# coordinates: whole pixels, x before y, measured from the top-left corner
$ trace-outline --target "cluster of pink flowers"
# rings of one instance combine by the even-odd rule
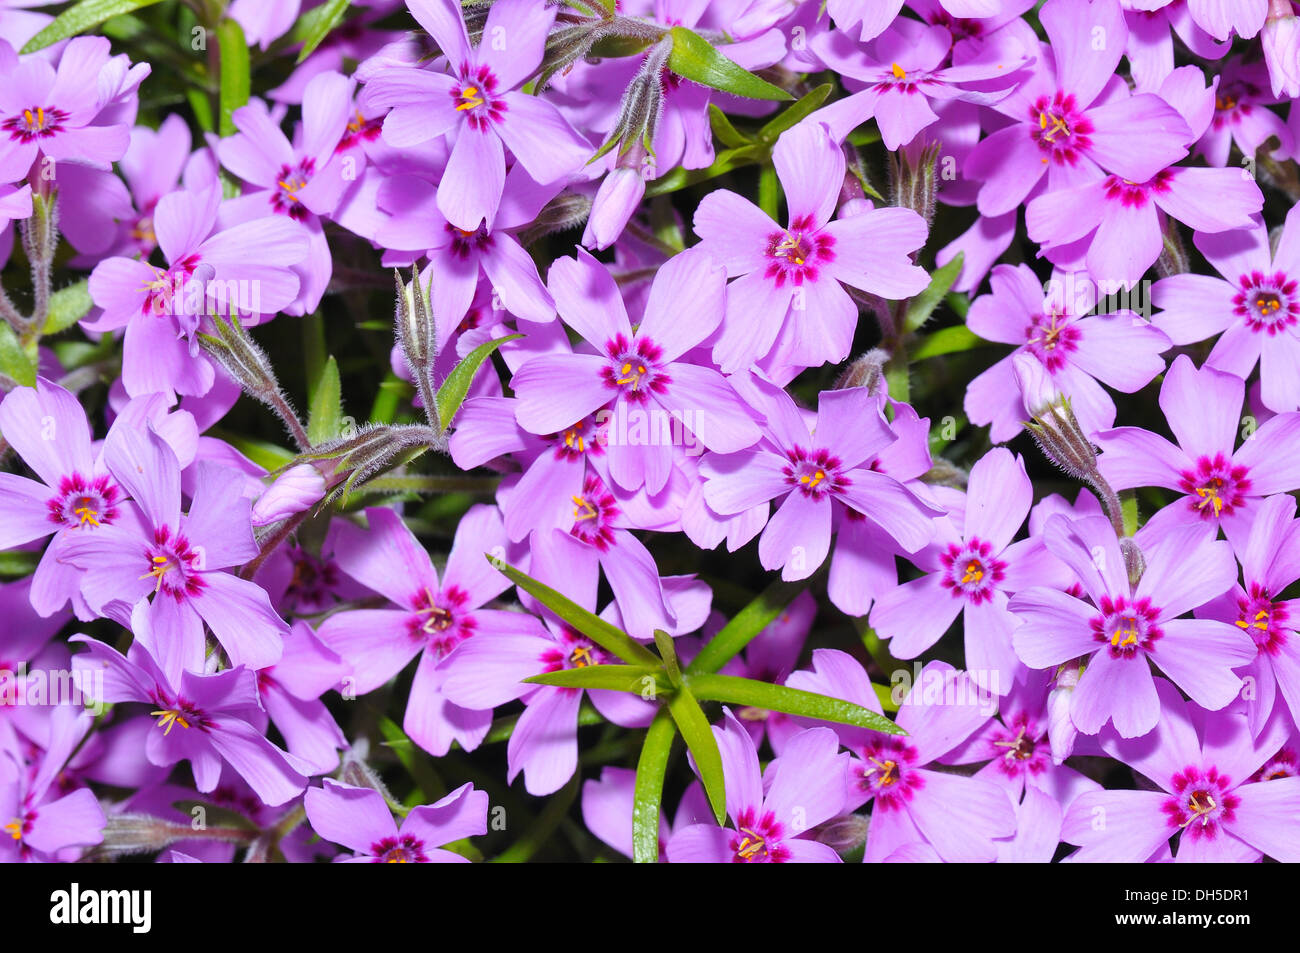
[[[683,862],[1300,860],[1300,270],[1300,5],[1287,0],[804,0],[368,1],[300,61],[299,0],[236,0],[225,13],[259,64],[248,101],[218,104],[219,125],[192,105],[149,106],[159,75],[97,35],[37,42],[60,22],[38,11],[0,12],[0,250],[8,260],[0,302],[0,860],[69,861],[146,852],[162,861],[460,862],[520,848],[512,812],[571,794],[592,855]],[[361,353],[308,372],[310,420],[294,412],[281,380],[303,379],[266,341],[297,321],[366,322],[357,303],[388,294],[397,269],[395,323],[377,361]],[[648,753],[663,724],[683,735],[693,758],[646,784]],[[401,408],[357,426],[339,407],[374,395],[382,380]],[[188,815],[197,803],[239,821],[213,832]],[[250,414],[244,395],[274,436],[237,436]]]

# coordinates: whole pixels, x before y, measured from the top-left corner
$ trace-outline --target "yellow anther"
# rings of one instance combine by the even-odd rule
[[[575,505],[574,516],[575,520],[580,521],[597,518],[598,514],[596,509],[592,503],[586,499],[578,496],[572,496],[571,498]]]
[[[21,839],[22,823],[19,819],[15,818],[14,820],[4,825],[2,829],[6,832],[9,833],[13,840],[17,841]]]
[[[886,760],[882,762],[873,757],[869,759],[874,766],[864,773],[868,775],[874,774],[877,770],[884,771],[878,782],[883,786],[887,786],[898,780],[892,776],[892,773],[897,766],[895,761],[891,760]]]
[[[80,519],[79,525],[84,525],[88,522],[97,527],[100,525],[98,521],[96,511],[89,507],[82,506],[74,510],[74,515],[77,515]]]
[[[977,560],[971,560],[966,567],[965,573],[961,581],[963,584],[976,583],[980,582],[984,574],[983,565]]]
[[[589,648],[583,646],[579,646],[574,648],[570,656],[570,661],[575,667],[580,668],[592,666],[595,662],[591,655]]]
[[[479,96],[479,91],[476,87],[468,86],[461,91],[461,96],[462,102],[456,106],[456,111],[462,111],[474,108],[483,104],[483,99]]]
[[[905,70],[896,63],[893,63],[891,69],[893,76],[897,79],[901,80],[905,78],[906,74]]]
[[[173,727],[178,724],[183,728],[190,728],[189,724],[184,718],[178,710],[158,710],[151,712],[151,715],[159,718],[159,727],[164,728],[164,736],[169,735]]]
[[[745,835],[737,849],[737,856],[749,860],[765,848],[764,838],[749,828],[741,828],[741,832]]]

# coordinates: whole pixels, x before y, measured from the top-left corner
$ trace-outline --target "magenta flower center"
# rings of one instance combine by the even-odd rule
[[[1156,624],[1159,616],[1159,609],[1151,604],[1150,599],[1131,600],[1121,596],[1114,599],[1103,597],[1101,603],[1101,615],[1090,621],[1094,640],[1106,644],[1112,657],[1132,658],[1141,650],[1150,651],[1163,634]]]
[[[311,213],[301,202],[297,194],[310,182],[315,170],[314,159],[304,158],[294,165],[283,165],[279,171],[275,188],[271,189],[270,201],[273,209],[280,214],[285,214],[297,221],[301,221]]]
[[[1216,519],[1225,514],[1230,516],[1237,507],[1244,505],[1246,492],[1251,488],[1247,467],[1234,464],[1232,460],[1222,453],[1216,453],[1213,457],[1203,456],[1198,459],[1195,471],[1183,471],[1180,475],[1180,488],[1187,494],[1190,507],[1204,519]]]
[[[540,660],[543,672],[549,672],[568,669],[578,669],[607,663],[613,660],[611,656],[584,636],[566,626],[555,637],[555,646],[544,651]],[[566,692],[576,692],[580,689],[560,689]]]
[[[157,727],[161,729],[165,735],[170,735],[174,729],[197,729],[206,733],[214,724],[193,704],[179,697],[172,698],[161,690],[156,690],[154,696],[154,702],[158,707],[149,714],[157,720]]]
[[[731,833],[730,846],[734,855],[732,863],[783,863],[790,858],[790,850],[782,843],[785,833],[783,825],[778,822],[772,812],[766,811],[760,816],[754,808],[744,808],[736,819],[737,829]]]
[[[1035,315],[1026,330],[1026,348],[1037,357],[1051,373],[1056,373],[1066,363],[1067,355],[1077,350],[1081,332],[1072,323],[1072,317],[1054,312],[1047,315]]]
[[[1023,715],[1016,718],[1008,728],[999,727],[992,743],[1002,753],[996,762],[1000,770],[1009,777],[1042,774],[1050,765],[1049,750],[1039,747],[1043,732]]]
[[[24,110],[21,114],[13,116],[0,123],[0,127],[9,132],[10,139],[25,143],[38,139],[51,137],[62,130],[64,121],[68,118],[68,113],[60,109],[36,106]]]
[[[666,392],[672,378],[661,367],[662,349],[648,338],[639,337],[630,343],[623,334],[618,334],[606,343],[606,351],[610,362],[601,369],[601,377],[607,387],[621,392],[626,399],[638,403],[646,402],[652,394],[662,394]]]
[[[824,265],[835,260],[834,237],[816,228],[811,217],[805,216],[791,222],[788,230],[772,232],[769,236],[765,254],[768,260],[764,275],[773,281],[778,289],[788,283],[797,286],[817,280],[821,269]]]
[[[414,639],[425,643],[426,647],[438,658],[443,658],[462,642],[474,635],[478,622],[468,610],[470,595],[458,586],[452,584],[435,593],[425,588],[413,598],[413,615],[408,621],[408,634]]]
[[[485,251],[491,248],[493,244],[493,239],[491,233],[485,226],[481,225],[476,229],[472,230],[461,229],[448,223],[444,227],[446,231],[451,237],[450,249],[455,256],[462,260],[468,259],[471,254]]]
[[[978,538],[973,538],[964,544],[952,543],[940,557],[943,568],[939,583],[957,598],[966,598],[976,605],[990,599],[1005,576],[1006,563],[994,556],[991,544]]]
[[[1300,758],[1292,747],[1283,747],[1278,753],[1271,758],[1252,776],[1251,781],[1279,780],[1284,778],[1300,776]]]
[[[455,109],[464,114],[471,127],[477,131],[484,131],[490,124],[500,122],[507,108],[506,103],[497,97],[498,80],[486,64],[472,68],[467,64],[463,64],[461,70],[462,82],[453,89],[451,94]]]
[[[153,544],[146,551],[151,568],[139,578],[144,579],[155,578],[155,593],[165,593],[178,601],[198,596],[207,586],[200,574],[205,567],[202,547],[193,547],[185,537],[179,534],[173,534],[169,527],[163,525],[155,531]]]
[[[604,442],[605,436],[592,414],[565,430],[549,437],[553,444],[556,459],[565,459],[571,461],[581,460],[587,454],[598,456],[604,454]]]
[[[788,462],[783,471],[786,484],[814,500],[820,500],[829,495],[839,493],[852,484],[843,474],[840,460],[825,449],[806,450],[797,446],[787,454]]]
[[[574,507],[571,535],[603,552],[608,550],[614,542],[611,520],[620,514],[615,499],[597,476],[589,475],[585,481],[582,494],[571,497]]]
[[[1234,312],[1252,331],[1272,336],[1288,328],[1295,326],[1300,315],[1300,302],[1296,298],[1297,282],[1279,271],[1270,276],[1258,271],[1239,277],[1240,290],[1233,297]]]
[[[301,605],[324,606],[340,582],[338,566],[332,561],[316,557],[301,547],[290,546],[287,551],[292,562],[292,576],[286,591],[286,597]]]
[[[118,516],[117,505],[119,490],[115,483],[106,475],[87,479],[77,472],[61,478],[57,495],[47,501],[50,520],[58,525],[74,529],[85,528],[91,529],[104,525],[111,525]]]
[[[185,284],[201,263],[200,255],[194,254],[188,256],[165,270],[149,265],[154,275],[153,279],[143,282],[146,293],[140,312],[157,316],[166,315],[178,315],[185,312],[187,290]]]
[[[1184,836],[1196,840],[1203,838],[1211,840],[1218,836],[1220,824],[1232,822],[1240,800],[1232,791],[1233,786],[1230,777],[1221,774],[1213,765],[1205,771],[1190,765],[1172,778],[1173,794],[1162,806],[1170,827],[1184,832]]]
[[[1274,603],[1260,584],[1251,583],[1249,595],[1237,598],[1238,618],[1234,623],[1253,638],[1261,654],[1277,655],[1289,639],[1284,625],[1289,619],[1289,610],[1284,602]]]
[[[1030,108],[1031,137],[1044,154],[1041,161],[1045,164],[1051,162],[1060,165],[1076,165],[1080,155],[1091,147],[1090,135],[1094,128],[1090,120],[1079,110],[1074,96],[1058,90],[1052,97],[1040,96]]]
[[[1112,175],[1108,176],[1103,185],[1106,198],[1111,201],[1115,201],[1126,207],[1144,208],[1153,195],[1161,195],[1169,191],[1168,182],[1172,175],[1166,170],[1162,170],[1147,182],[1139,183]]]
[[[875,809],[887,811],[900,808],[914,797],[914,793],[924,785],[924,777],[914,770],[919,756],[915,748],[898,738],[888,738],[867,744],[861,752],[861,759],[855,767],[858,777],[859,787],[875,799]]]
[[[423,841],[409,834],[402,834],[396,837],[386,837],[371,845],[370,852],[374,859],[373,863],[428,863],[428,858],[424,851]]]

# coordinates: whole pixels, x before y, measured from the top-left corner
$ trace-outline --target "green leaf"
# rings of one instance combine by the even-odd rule
[[[349,0],[328,0],[319,9],[312,21],[307,25],[303,39],[303,48],[295,62],[301,63],[315,50],[328,34],[342,19],[349,5]]]
[[[39,562],[40,553],[21,550],[0,552],[0,577],[12,578],[17,577],[24,577],[33,574]]]
[[[963,324],[938,330],[921,339],[911,353],[912,361],[918,361],[933,357],[970,350],[987,345],[986,341],[978,337]]]
[[[438,798],[445,789],[427,757],[394,721],[382,715],[379,720],[380,730],[384,737],[386,746],[393,750],[422,794],[421,803],[428,803]]]
[[[218,430],[210,431],[211,436],[216,436],[228,443],[250,460],[269,472],[276,471],[294,462],[297,458],[293,452],[276,444]]]
[[[775,165],[765,165],[760,169],[758,187],[758,207],[771,218],[775,220],[779,217],[780,184],[776,172]]]
[[[959,252],[953,259],[933,272],[929,286],[909,302],[904,318],[904,326],[907,331],[915,331],[925,323],[951,288],[961,271],[964,253]]]
[[[723,145],[729,148],[738,148],[752,144],[752,139],[736,130],[728,117],[715,104],[709,103],[710,126],[715,136]]]
[[[223,139],[236,133],[232,117],[234,111],[248,103],[250,92],[250,62],[249,51],[242,29],[237,21],[227,18],[217,28],[220,56],[219,121],[219,134]]]
[[[672,636],[663,630],[658,629],[654,630],[654,639],[664,664],[662,670],[666,673],[670,687],[679,687],[682,683],[682,673],[673,642]]]
[[[884,716],[851,702],[815,693],[740,677],[701,673],[688,676],[687,683],[698,699],[761,709],[860,727],[891,734],[905,734],[904,730]]]
[[[88,289],[88,280],[83,280],[58,290],[50,296],[48,316],[41,334],[53,335],[73,325],[87,314],[93,305]]]
[[[647,731],[637,765],[634,790],[633,831],[633,858],[636,863],[657,863],[663,784],[676,732],[673,718],[666,709],[660,709]]]
[[[37,356],[35,344],[25,349],[8,323],[0,322],[0,373],[23,386],[35,387],[37,374]]]
[[[316,383],[314,396],[310,410],[307,432],[310,443],[314,446],[336,436],[341,432],[342,420],[341,385],[336,359],[331,355],[326,362]]]
[[[634,640],[624,632],[598,616],[579,606],[563,595],[548,587],[491,554],[485,554],[490,563],[524,591],[529,593],[561,619],[611,653],[631,664],[659,668],[662,661],[644,646]]]
[[[763,142],[774,143],[782,133],[793,127],[822,105],[833,89],[833,85],[828,83],[817,87],[801,98],[760,128],[758,136]]]
[[[601,664],[543,673],[523,679],[528,683],[548,685],[567,688],[613,690],[641,695],[647,688],[651,688],[656,696],[661,693],[667,693],[671,687],[663,677],[663,670],[656,666]]]
[[[736,655],[789,605],[804,587],[801,583],[776,580],[726,624],[700,652],[688,666],[687,673],[705,673],[716,672]]]
[[[483,363],[503,344],[521,337],[519,333],[482,343],[462,359],[452,370],[440,386],[435,396],[439,421],[444,429],[450,425],[464,400],[474,377]]]
[[[196,88],[188,88],[185,92],[186,98],[202,131],[206,133],[215,132],[215,125],[212,113],[212,108],[210,100],[204,92]]]
[[[110,18],[124,14],[155,4],[160,0],[83,0],[63,12],[28,41],[20,52],[26,54],[35,52],[62,40],[95,28]]]
[[[769,83],[740,66],[720,53],[706,40],[685,27],[675,26],[670,30],[674,43],[667,64],[671,71],[689,80],[745,98],[782,101],[794,99],[789,93]]]
[[[714,163],[705,169],[687,170],[679,166],[670,172],[648,184],[644,195],[649,198],[677,191],[687,187],[705,182],[722,175],[738,167],[766,162],[770,156],[770,149],[762,144],[754,144],[739,148],[726,150],[716,157]]]
[[[668,699],[667,708],[686,744],[694,757],[699,774],[718,824],[723,823],[726,815],[725,782],[721,758],[715,735],[699,704],[689,689],[684,686]]]
[[[1136,533],[1140,525],[1138,503],[1136,493],[1131,491],[1121,494],[1121,509],[1123,525],[1126,535],[1131,536]]]

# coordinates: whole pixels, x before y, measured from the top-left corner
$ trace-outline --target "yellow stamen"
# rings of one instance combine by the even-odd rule
[[[749,860],[765,848],[764,838],[750,829],[741,827],[741,832],[745,835],[737,849],[737,856]]]
[[[470,86],[463,89],[460,94],[463,102],[456,106],[456,111],[462,111],[474,108],[483,104],[483,99],[480,97],[478,88]]]
[[[982,564],[977,560],[971,560],[966,567],[965,573],[961,581],[963,584],[976,583],[980,582],[984,574]]]
[[[1192,811],[1192,815],[1180,826],[1185,827],[1200,817],[1203,826],[1208,825],[1209,821],[1208,813],[1216,808],[1215,800],[1206,792],[1194,792],[1189,799],[1188,808]],[[1199,794],[1203,794],[1207,803],[1201,804],[1197,798]]]
[[[80,521],[79,525],[84,525],[88,522],[97,527],[100,526],[97,517],[97,513],[89,507],[82,506],[74,510],[74,515],[80,516]]]
[[[574,516],[575,520],[580,521],[588,519],[595,519],[598,515],[597,510],[591,502],[581,497],[575,496],[570,497],[575,504]]]
[[[864,773],[868,775],[873,774],[878,770],[884,771],[878,782],[883,786],[888,786],[898,780],[892,776],[892,773],[897,766],[895,761],[889,760],[882,762],[873,757],[869,759],[875,767],[870,768]]]
[[[1197,510],[1202,510],[1208,505],[1212,505],[1214,516],[1219,518],[1224,504],[1217,491],[1223,486],[1221,479],[1215,478],[1209,486],[1196,488],[1195,493],[1203,499],[1196,506]]]
[[[897,79],[901,80],[905,78],[906,74],[905,70],[896,63],[893,63],[891,69],[893,76]]]
[[[163,578],[170,568],[169,556],[153,556],[154,569],[138,578],[145,579],[153,577],[157,579],[157,583],[155,589],[155,593],[160,591]]]
[[[1131,618],[1123,620],[1128,624],[1127,628],[1122,625],[1117,629],[1112,636],[1111,642],[1112,646],[1121,648],[1137,644],[1138,642],[1138,633],[1136,620]]]
[[[21,839],[22,823],[19,819],[15,818],[14,820],[4,825],[2,829],[11,835],[13,840],[17,841]]]
[[[158,710],[151,712],[151,715],[159,718],[159,727],[164,728],[164,736],[169,735],[173,727],[178,724],[183,728],[190,728],[189,723],[184,719],[179,711],[175,710]]]
[[[577,668],[589,667],[595,664],[589,649],[584,646],[578,646],[572,652],[570,656],[570,662]]]

